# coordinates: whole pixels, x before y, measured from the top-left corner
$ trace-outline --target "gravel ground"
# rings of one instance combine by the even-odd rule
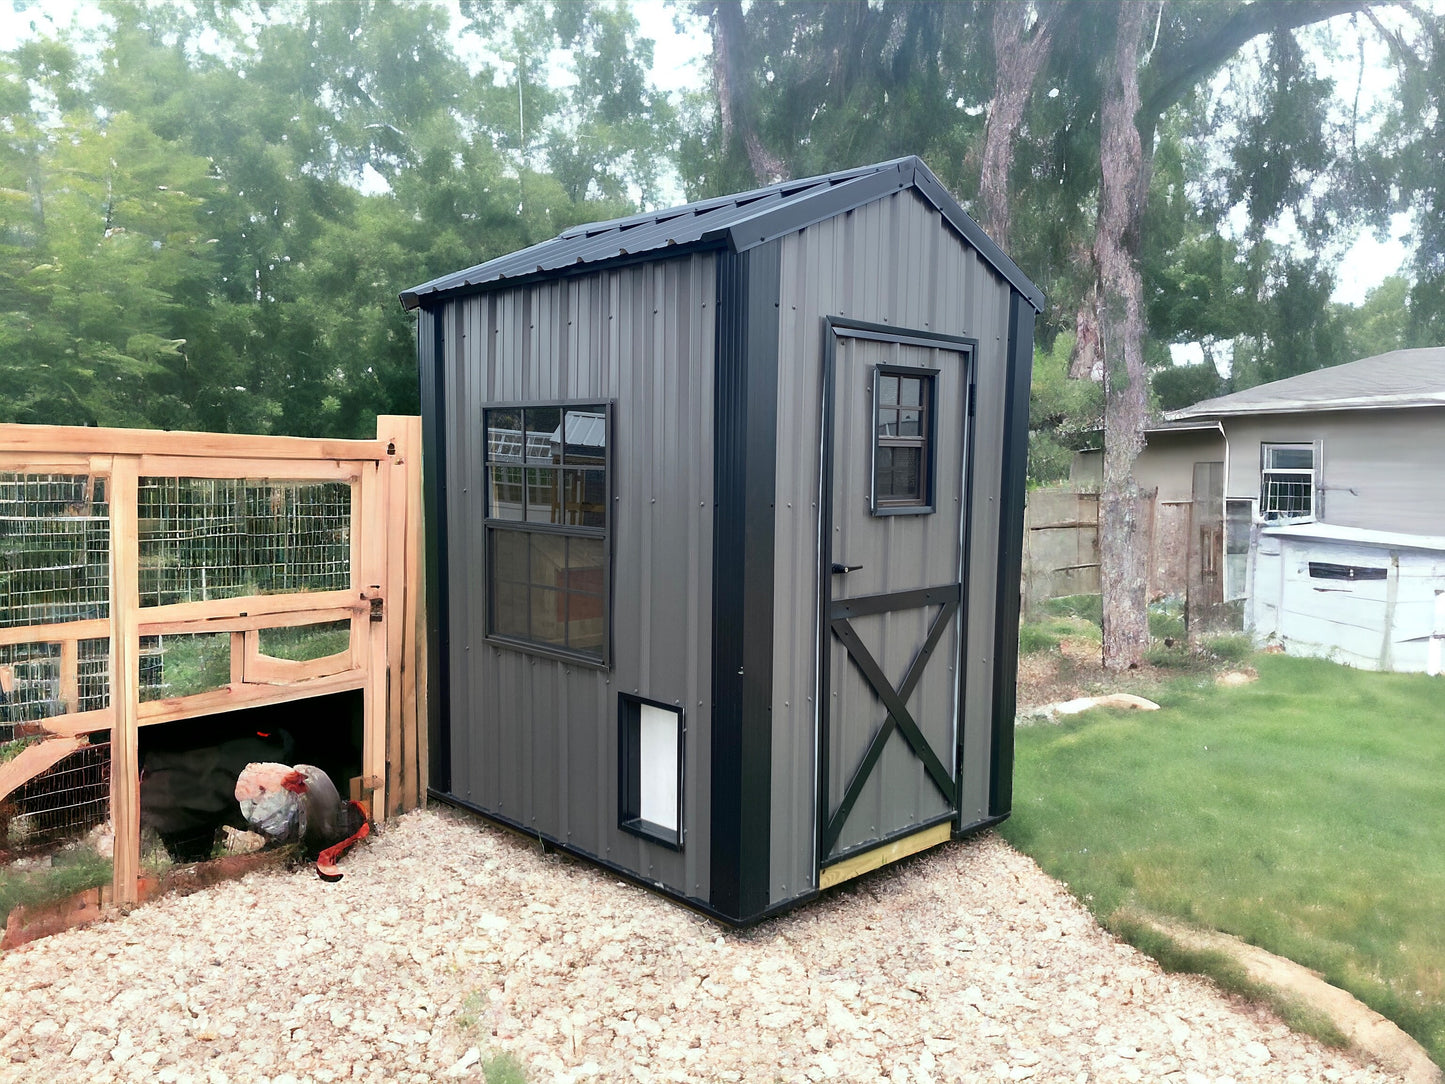
[[[1270,1013],[1223,995],[1205,981],[1162,973],[1152,961],[1104,933],[1062,887],[993,835],[951,845],[866,878],[748,933],[732,933],[592,867],[540,853],[526,842],[459,814],[435,810],[403,816],[344,862],[345,880],[325,885],[308,870],[261,873],[187,897],[159,900],[123,917],[24,946],[0,958],[0,1081],[417,1081],[481,1078],[487,1059],[508,1052],[525,1066],[528,1080],[751,1081],[1236,1080],[1379,1082],[1395,1078],[1287,1030]]]

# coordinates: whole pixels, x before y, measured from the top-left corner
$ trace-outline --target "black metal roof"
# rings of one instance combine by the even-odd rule
[[[682,248],[727,245],[735,251],[744,251],[904,189],[914,188],[989,264],[1041,313],[1044,295],[953,198],[918,156],[909,157],[811,178],[786,181],[749,192],[700,201],[673,208],[574,227],[555,238],[476,266],[431,280],[401,293],[401,302],[408,311],[457,292],[474,292],[498,285],[651,254],[672,255]]]

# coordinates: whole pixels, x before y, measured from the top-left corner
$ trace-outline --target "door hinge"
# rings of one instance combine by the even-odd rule
[[[971,382],[968,386],[968,395],[967,414],[969,418],[975,417],[976,411],[977,387],[976,383]]]

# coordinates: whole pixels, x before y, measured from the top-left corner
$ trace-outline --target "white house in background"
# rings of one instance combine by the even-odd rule
[[[1304,374],[1202,402],[1166,415],[1173,422],[1218,423],[1224,437],[1224,598],[1245,600],[1245,624],[1261,637],[1283,643],[1289,651],[1327,656],[1360,668],[1441,673],[1445,631],[1445,347],[1396,351]]]

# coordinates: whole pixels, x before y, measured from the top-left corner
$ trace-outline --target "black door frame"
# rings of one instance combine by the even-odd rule
[[[963,728],[961,724],[967,644],[967,586],[969,577],[972,506],[974,412],[976,397],[976,365],[979,354],[978,339],[833,316],[823,317],[824,331],[821,398],[818,629],[818,743],[815,821],[815,871],[844,860],[859,851],[870,850],[958,816],[962,795]],[[964,428],[963,507],[958,526],[961,559],[958,585],[909,590],[891,595],[839,601],[835,612],[832,568],[834,429],[837,347],[839,337],[934,349],[945,349],[964,356],[966,402],[957,405]],[[828,853],[838,833],[830,830],[831,800],[829,789],[831,657],[835,620],[850,632],[848,604],[869,603],[870,612],[878,612],[884,598],[897,601],[897,610],[925,604],[942,604],[942,613],[959,622],[959,662],[956,675],[953,783],[950,812],[943,816],[909,827],[893,835],[829,857]],[[861,766],[871,770],[882,750],[882,742],[872,742]],[[936,643],[932,636],[909,671],[921,670]],[[891,712],[881,732],[889,735],[899,724]],[[839,809],[838,830],[852,806]],[[945,421],[940,404],[934,403],[939,424]],[[932,778],[937,769],[924,760]]]

